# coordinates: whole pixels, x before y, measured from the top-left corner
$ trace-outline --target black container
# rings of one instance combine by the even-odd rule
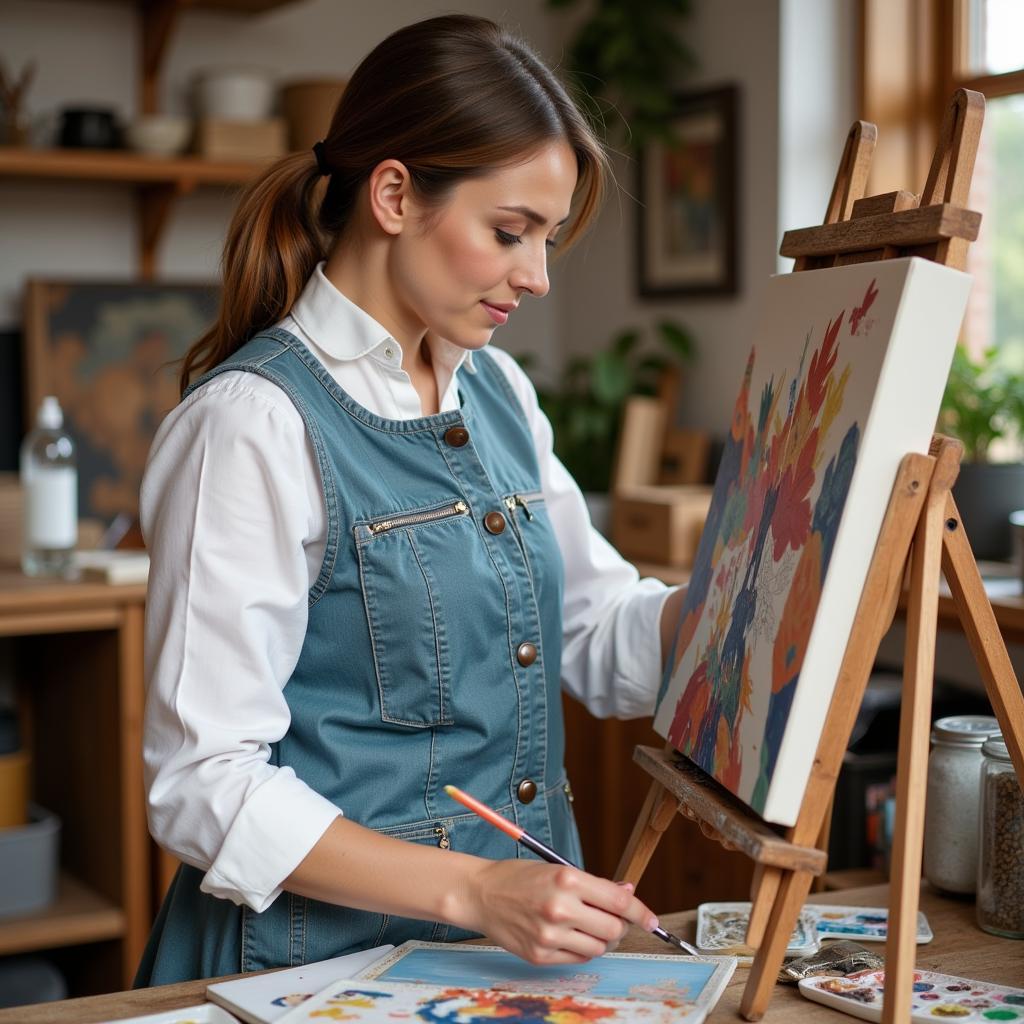
[[[122,141],[121,129],[115,112],[108,108],[68,108],[61,111],[58,141],[60,146],[68,148],[112,149],[120,148]]]
[[[1009,516],[1011,512],[1024,508],[1024,463],[963,463],[953,490],[953,496],[958,508],[975,557],[984,560],[1010,560],[1012,553],[1012,538]]]

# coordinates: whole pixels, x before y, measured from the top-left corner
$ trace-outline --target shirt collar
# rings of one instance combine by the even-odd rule
[[[323,272],[324,262],[319,262],[290,313],[301,329],[331,357],[340,361],[351,361],[376,353],[384,362],[393,363],[383,353],[393,347],[399,356],[397,363],[401,362],[402,348],[380,323],[336,288]],[[431,348],[431,356],[445,365],[453,375],[463,364],[468,372],[476,372],[471,352],[443,339],[434,339]]]

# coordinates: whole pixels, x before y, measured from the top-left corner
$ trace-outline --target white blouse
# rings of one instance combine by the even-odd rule
[[[263,911],[281,893],[281,883],[305,857],[342,810],[296,777],[292,769],[269,764],[270,745],[288,732],[290,717],[283,690],[298,660],[307,624],[307,594],[320,569],[326,537],[326,519],[318,468],[301,417],[282,389],[256,374],[229,370],[197,389],[165,418],[154,439],[141,491],[141,522],[151,557],[146,616],[146,707],[144,753],[150,829],[159,844],[204,873],[202,890]],[[642,579],[591,526],[581,492],[552,451],[552,431],[527,377],[508,354],[488,348],[522,404],[538,455],[542,489],[565,564],[563,687],[598,716],[634,717],[651,714],[660,677],[659,620],[668,589],[655,579]],[[377,322],[338,291],[325,277],[320,265],[282,326],[302,340],[355,402],[388,419],[419,418],[423,413],[418,394],[402,367],[402,348]],[[442,411],[458,408],[457,373],[474,372],[471,354],[446,342],[431,345]]]

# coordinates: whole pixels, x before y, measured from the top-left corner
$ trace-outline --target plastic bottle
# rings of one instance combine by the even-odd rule
[[[62,576],[70,573],[73,553],[77,540],[77,473],[73,441],[63,430],[63,413],[56,397],[47,395],[41,403],[34,428],[25,438],[20,452],[20,473],[24,496],[24,517],[22,569],[29,576]]]

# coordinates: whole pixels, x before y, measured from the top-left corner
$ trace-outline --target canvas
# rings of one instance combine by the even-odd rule
[[[736,959],[731,957],[690,958],[673,954],[663,955],[611,953],[577,965],[535,966],[498,947],[408,941],[361,973],[359,978],[445,987],[460,987],[552,997],[568,996],[614,1000],[639,1000],[664,1003],[708,1012],[716,1003],[736,967]]]
[[[483,1024],[487,1021],[499,1021],[503,1024],[638,1024],[701,1024],[705,1013],[688,1006],[667,1002],[629,1002],[597,999],[570,994],[526,994],[462,987],[368,981],[340,980],[281,1019],[279,1024],[323,1024],[330,1021],[360,1021],[369,1024],[395,1024],[400,1021],[436,1024]]]
[[[928,451],[971,280],[966,274],[916,257],[776,276],[768,283],[762,312],[743,375],[670,662],[658,698],[654,728],[674,746],[770,822],[794,825],[899,464],[905,453]]]
[[[29,280],[26,290],[25,317],[26,415],[33,417],[44,394],[57,395],[65,415],[65,426],[77,445],[79,516],[107,522],[120,513],[137,516],[139,488],[152,438],[165,414],[179,402],[178,361],[215,320],[220,290],[214,285],[198,284]]]

